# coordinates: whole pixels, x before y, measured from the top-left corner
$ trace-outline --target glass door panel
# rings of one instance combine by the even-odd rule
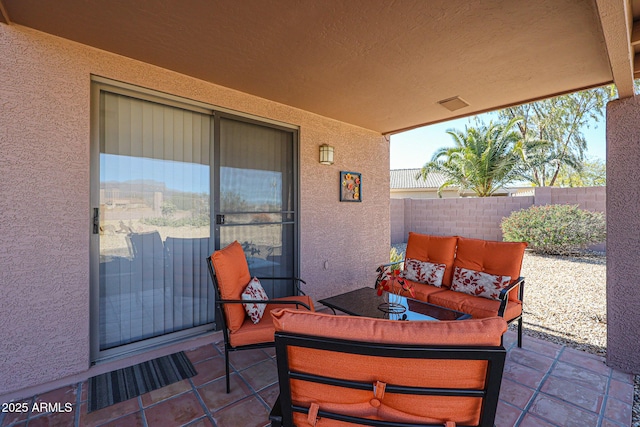
[[[219,247],[223,247],[236,240],[243,246],[252,276],[258,276],[270,297],[292,295],[294,282],[290,279],[267,280],[267,278],[293,278],[296,274],[296,249],[294,165],[294,135],[292,131],[260,125],[254,123],[221,117],[219,127],[220,131],[219,162],[219,199],[216,228],[219,239]]]
[[[100,92],[100,152],[99,311],[99,350],[102,351],[210,323],[214,321],[213,292],[209,283],[204,259],[211,251],[210,236],[210,148],[212,144],[212,116],[113,93]]]

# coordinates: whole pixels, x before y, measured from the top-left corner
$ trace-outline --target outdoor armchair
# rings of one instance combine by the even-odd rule
[[[273,426],[291,427],[360,425],[375,426],[493,426],[499,395],[506,352],[500,341],[508,325],[502,317],[496,317],[476,320],[431,322],[386,320],[362,317],[339,316],[282,309],[273,312],[280,395],[272,409],[270,417]]]
[[[258,299],[254,300],[242,299],[242,294],[251,280],[247,261],[241,245],[236,241],[224,248],[213,253],[207,260],[209,271],[215,291],[215,303],[218,308],[216,319],[223,332],[224,342],[226,385],[226,392],[230,393],[230,379],[229,352],[233,351],[272,347],[274,346],[274,326],[269,314],[272,309],[291,307],[312,311],[314,310],[313,302],[307,295],[300,295],[270,299]],[[243,304],[267,304],[262,318],[256,323],[248,317]],[[299,283],[296,283],[296,293],[300,293]],[[286,278],[300,282],[305,283],[298,278]]]

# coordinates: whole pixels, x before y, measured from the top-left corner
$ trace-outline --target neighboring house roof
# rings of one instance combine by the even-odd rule
[[[416,176],[421,172],[421,168],[411,168],[409,169],[394,169],[390,170],[390,188],[391,192],[402,193],[398,190],[411,190],[413,191],[422,189],[428,191],[435,191],[445,182],[446,178],[443,174],[432,172],[428,174],[426,180],[421,177],[416,180]],[[516,186],[501,187],[494,195],[502,195],[506,194],[517,195],[531,195],[532,190],[530,186]],[[454,185],[447,187],[449,191],[453,190],[458,191],[460,186]],[[465,191],[463,196],[474,195],[469,191]]]
[[[392,169],[390,172],[390,189],[414,189],[423,188],[425,189],[430,188],[437,189],[444,183],[446,179],[444,175],[434,172],[428,173],[426,180],[423,178],[416,179],[416,176],[421,172],[421,168],[413,168],[409,169]],[[456,186],[451,186],[456,188]]]

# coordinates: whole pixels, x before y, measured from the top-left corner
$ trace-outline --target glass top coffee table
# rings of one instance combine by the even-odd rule
[[[434,320],[457,320],[470,319],[471,315],[410,298],[394,294],[378,296],[375,288],[365,287],[317,301],[332,309],[334,313],[338,310],[350,315],[385,319],[415,321]],[[390,312],[383,308],[379,308],[380,304],[392,301],[404,307]]]

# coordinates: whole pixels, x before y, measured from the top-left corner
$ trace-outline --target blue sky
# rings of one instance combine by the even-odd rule
[[[434,152],[441,147],[449,147],[453,145],[452,138],[445,132],[451,128],[463,130],[466,125],[474,126],[473,117],[469,117],[423,127],[391,136],[390,143],[390,169],[417,168],[421,167],[430,160]],[[598,158],[605,160],[606,151],[605,136],[605,126],[604,117],[598,122],[591,122],[589,128],[582,129],[588,144],[587,156],[591,158]],[[477,116],[488,123],[492,113]]]
[[[202,192],[209,193],[209,166],[196,163],[181,162],[101,153],[100,158],[100,166],[101,182],[123,182],[142,179],[163,182],[171,189],[198,193]]]
[[[100,157],[100,164],[101,182],[125,182],[135,180],[147,180],[165,183],[167,188],[180,191],[210,194],[210,166],[197,163],[182,162],[102,153]],[[233,192],[253,203],[263,203],[280,204],[282,199],[282,173],[277,171],[250,169],[241,169],[222,166],[221,171],[221,191]]]

